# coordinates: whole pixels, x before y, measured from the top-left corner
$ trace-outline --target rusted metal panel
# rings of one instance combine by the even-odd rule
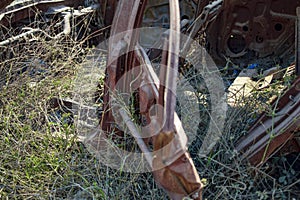
[[[300,5],[300,0],[277,1],[269,0],[262,1],[258,0],[250,1],[228,0],[223,3],[222,9],[217,17],[210,25],[206,31],[207,35],[208,49],[214,59],[220,63],[226,62],[224,57],[230,57],[234,62],[242,64],[257,62],[260,60],[264,63],[274,61],[282,62],[288,67],[288,59],[294,55],[294,43],[295,39],[294,35],[295,31],[296,7]]]
[[[242,157],[248,159],[254,165],[259,165],[263,163],[271,156],[285,146],[288,141],[295,139],[295,132],[300,131],[300,76],[299,76],[289,90],[281,97],[274,101],[273,105],[273,109],[272,113],[267,113],[263,114],[251,128],[246,136],[241,139],[238,143],[236,147],[236,151],[243,152]],[[300,150],[298,146],[296,146],[290,151]]]

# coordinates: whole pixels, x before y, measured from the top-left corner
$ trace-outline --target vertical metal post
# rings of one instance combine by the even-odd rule
[[[296,42],[295,40],[296,48],[296,73],[299,77],[300,73],[300,7],[297,7],[296,10],[297,17],[296,22],[296,29],[295,27],[296,33],[295,33],[296,35]]]

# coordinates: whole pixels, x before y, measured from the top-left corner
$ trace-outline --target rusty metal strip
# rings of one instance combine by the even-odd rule
[[[160,89],[160,94],[164,96],[162,100],[161,98],[159,103],[164,106],[163,117],[165,123],[163,129],[164,132],[170,132],[174,131],[174,117],[176,102],[176,82],[178,70],[179,45],[180,37],[180,22],[179,5],[179,1],[170,1],[170,32],[169,36],[168,45],[165,45],[164,49],[168,49],[167,54],[162,58],[164,63],[161,63],[161,69],[165,72],[163,75],[164,77],[160,80],[162,81]]]
[[[288,141],[294,139],[294,132],[299,131],[300,129],[300,75],[291,87],[282,97],[277,99],[273,104],[273,114],[266,114],[262,115],[252,127],[249,131],[248,135],[241,139],[238,143],[236,147],[237,151],[242,152],[242,157],[248,159],[254,165],[259,165],[263,163],[272,155],[285,145]],[[297,145],[294,149],[300,149]]]
[[[199,176],[189,155],[186,151],[186,143],[187,139],[180,121],[176,113],[174,113],[174,119],[173,123],[175,126],[172,132],[162,132],[152,138],[153,139],[154,151],[152,167],[154,171],[154,176],[159,185],[161,185],[168,193],[172,199],[182,199],[186,197],[189,197],[193,199],[201,199],[202,195],[202,185]],[[159,87],[159,80],[152,67],[151,63],[144,50],[139,45],[135,52],[140,66],[142,66],[144,80],[143,84],[148,83],[148,89],[144,89],[141,91],[145,92],[148,99],[142,101],[141,104],[146,106],[146,110],[144,114],[149,113],[149,107],[152,105],[147,105],[153,103],[153,97],[157,101],[161,99],[158,87]],[[157,117],[158,121],[161,117]]]
[[[144,79],[142,84],[147,84],[149,88],[145,91],[149,91],[147,94],[148,97],[153,96],[154,101],[153,102],[151,98],[147,99],[148,100],[153,103],[152,105],[148,105],[147,108],[146,113],[150,112],[149,111],[150,106],[154,105],[155,101],[158,102],[161,97],[158,89],[161,85],[160,86],[160,81],[156,74],[153,70],[151,63],[149,59],[146,55],[145,50],[141,47],[139,45],[135,52],[137,54],[135,54],[138,60],[139,65],[142,66],[143,75]],[[166,165],[170,164],[180,157],[186,150],[186,146],[187,138],[184,132],[179,118],[175,111],[174,113],[174,119],[173,124],[175,125],[173,131],[171,132],[176,134],[178,138],[178,142],[177,140],[171,141],[175,144],[171,144],[175,147],[171,150],[173,151],[168,152],[168,155],[164,155],[164,158]],[[155,119],[161,122],[162,121],[159,115],[157,115]],[[147,106],[147,101],[143,101],[142,104],[146,104]],[[164,135],[165,132],[160,133]]]
[[[179,119],[175,112],[175,106],[176,100],[174,90],[176,91],[176,80],[177,74],[173,71],[177,72],[179,49],[179,11],[178,2],[170,1],[170,6],[172,18],[171,29],[178,34],[171,33],[167,42],[164,63],[167,66],[165,75],[159,80],[153,70],[151,64],[144,51],[137,43],[138,32],[130,32],[133,28],[138,28],[142,19],[145,1],[131,0],[126,2],[120,0],[113,22],[111,30],[111,38],[109,44],[109,53],[106,72],[104,99],[104,107],[105,113],[102,121],[102,128],[106,131],[112,130],[112,126],[114,119],[110,109],[111,107],[110,102],[114,97],[116,84],[124,73],[128,72],[136,66],[143,66],[141,73],[143,78],[140,81],[147,84],[140,91],[140,98],[141,114],[146,116],[150,122],[149,112],[149,108],[161,98],[158,87],[160,81],[168,88],[174,88],[171,92],[163,88],[162,93],[164,97],[161,103],[164,109],[165,117],[169,122],[169,126],[157,135],[151,137],[153,145],[154,154],[152,160],[152,166],[155,171],[154,174],[156,180],[168,193],[172,199],[182,199],[186,197],[194,199],[201,199],[201,194],[202,186],[199,176],[187,151],[186,146],[186,137]],[[120,114],[128,127],[131,131],[141,149],[144,153],[148,154],[147,143],[140,139],[139,134],[122,110],[123,109],[119,109]],[[116,35],[124,31],[128,31],[123,38],[117,38]],[[128,85],[130,80],[125,79],[124,83],[125,91],[128,91]],[[120,57],[120,53],[131,48],[131,52],[127,53]],[[132,13],[128,21],[128,13]],[[147,162],[151,162],[149,156]]]
[[[183,141],[186,140],[186,136],[182,128],[180,120],[175,112],[176,98],[176,82],[178,67],[179,45],[180,38],[178,33],[180,28],[179,19],[179,5],[172,1],[170,3],[171,15],[170,19],[173,19],[171,23],[171,29],[168,40],[165,40],[165,43],[162,57],[160,79],[164,84],[160,83],[159,91],[154,89],[154,94],[158,94],[160,95],[155,97],[164,108],[162,119],[159,115],[158,119],[166,123],[163,127],[162,132],[152,138],[155,152],[152,168],[160,169],[154,172],[155,178],[158,182],[168,193],[172,199],[181,199],[188,197],[195,199],[201,199],[201,193],[202,185],[199,176],[189,155],[186,151],[186,143]],[[144,67],[145,77],[150,77],[149,80],[157,80],[156,73],[146,74],[150,72],[152,67],[149,60],[147,58],[145,53],[141,48],[141,53],[137,53],[138,57],[143,57],[139,60]],[[180,169],[180,173],[176,171]]]
[[[142,18],[142,15],[137,12],[143,13],[143,10],[137,10],[141,6],[140,2],[143,4],[148,3],[145,1],[140,1],[130,0],[128,1],[120,1],[115,14],[111,30],[111,36],[109,42],[109,56],[108,54],[106,73],[107,74],[104,87],[104,99],[103,107],[105,111],[103,118],[106,120],[101,120],[101,126],[104,131],[111,131],[112,124],[114,124],[114,120],[112,115],[110,102],[110,91],[114,91],[116,84],[122,75],[122,71],[124,73],[129,70],[131,63],[124,61],[124,56],[120,56],[122,51],[126,51],[131,45],[132,47],[133,42],[131,33],[134,28],[140,24],[137,22],[143,20],[136,17]],[[125,35],[121,38],[115,37],[120,33],[127,31],[125,39]],[[132,19],[128,20],[128,13],[131,13],[131,18]],[[129,65],[128,69],[124,69]]]

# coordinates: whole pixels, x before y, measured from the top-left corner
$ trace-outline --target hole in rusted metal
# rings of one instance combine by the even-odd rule
[[[274,26],[274,29],[277,31],[281,31],[283,28],[282,24],[278,23],[277,22]]]
[[[201,20],[204,20],[206,16],[207,15],[203,14],[201,16]]]
[[[262,43],[264,39],[262,39],[264,38],[260,36],[256,36],[256,42],[258,43]]]
[[[231,35],[227,42],[228,47],[231,52],[237,54],[241,52],[245,49],[246,43],[246,42],[243,36],[241,35]]]
[[[247,32],[249,30],[248,26],[243,26],[242,30],[243,28],[243,31]]]
[[[181,20],[187,19],[187,20],[191,19],[186,15],[183,15],[181,18]]]

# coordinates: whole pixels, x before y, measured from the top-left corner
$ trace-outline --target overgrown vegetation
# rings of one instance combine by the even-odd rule
[[[49,100],[53,97],[72,98],[73,81],[89,48],[83,41],[89,36],[87,32],[79,41],[70,36],[65,36],[58,39],[51,39],[40,33],[31,38],[24,39],[1,48],[0,80],[0,199],[156,199],[167,199],[166,195],[155,183],[150,173],[139,174],[127,173],[109,168],[94,157],[77,138],[77,131],[68,114],[59,113],[49,108]],[[246,131],[262,111],[270,108],[266,101],[275,94],[277,89],[291,82],[284,80],[275,83],[261,91],[254,91],[252,96],[242,99],[241,106],[233,107],[229,109],[223,136],[210,155],[204,158],[198,156],[197,151],[199,144],[194,143],[191,152],[198,171],[205,185],[204,192],[204,198],[212,199],[298,199],[300,186],[299,179],[300,174],[299,165],[299,155],[294,155],[287,157],[276,156],[260,168],[251,167],[246,161],[241,161],[233,147],[235,143]],[[199,106],[204,109],[201,116],[205,119],[202,123],[199,132],[205,133],[205,126],[208,122],[205,100]],[[2,30],[3,37],[10,37],[21,30]],[[203,83],[198,82],[201,78],[196,79],[194,75],[189,79],[195,85]],[[55,34],[56,30],[50,30],[49,34]],[[40,28],[47,24],[38,24]],[[32,29],[37,24],[31,24]]]

